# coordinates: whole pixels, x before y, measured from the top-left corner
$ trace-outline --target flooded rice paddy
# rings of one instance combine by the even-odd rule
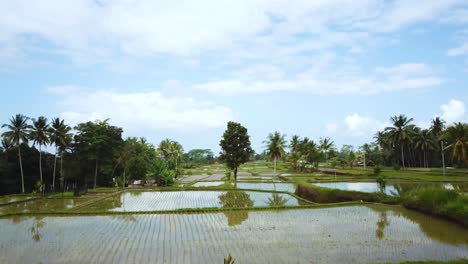
[[[60,217],[18,217],[0,218],[0,263],[223,263],[223,258],[231,254],[238,263],[367,263],[418,260],[448,260],[468,257],[468,231],[457,225],[398,207],[378,205],[271,211],[232,211],[204,214],[158,214]]]
[[[177,191],[155,192],[128,192],[116,195],[80,208],[80,211],[101,211],[124,212],[161,211],[166,211],[184,209],[211,208],[246,208],[272,206],[299,206],[299,201],[295,197],[285,194],[275,194],[263,192],[245,191],[236,191]]]
[[[349,191],[355,191],[371,193],[376,192],[383,192],[388,195],[396,196],[419,187],[435,187],[447,189],[466,191],[468,190],[468,186],[463,183],[412,183],[408,182],[396,183],[388,183],[382,186],[375,182],[339,182],[317,183],[314,182],[313,184],[320,187],[324,187],[328,188],[344,190]]]

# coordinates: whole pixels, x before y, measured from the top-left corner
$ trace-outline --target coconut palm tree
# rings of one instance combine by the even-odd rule
[[[73,135],[71,132],[72,128],[64,123],[65,122],[61,122],[61,124],[59,128],[59,132],[60,138],[59,143],[60,163],[60,172],[61,186],[63,187],[64,182],[63,165],[63,159],[64,155],[69,148],[73,140]]]
[[[393,123],[393,127],[389,127],[385,128],[385,132],[388,132],[391,139],[393,143],[400,146],[401,156],[401,160],[403,168],[405,168],[404,145],[410,142],[412,133],[411,134],[411,129],[407,129],[413,120],[412,118],[408,118],[403,115],[396,116],[390,118],[392,123]]]
[[[290,146],[290,151],[292,152],[296,152],[298,149],[298,147],[300,143],[300,137],[297,135],[293,135],[291,138],[289,148]]]
[[[326,137],[327,138],[320,138],[319,143],[319,148],[321,151],[321,152],[325,154],[325,160],[328,164],[328,155],[330,150],[334,148],[334,143],[330,138]]]
[[[53,172],[53,178],[52,189],[55,190],[56,169],[57,165],[57,159],[59,151],[63,150],[64,151],[67,145],[69,145],[71,141],[71,133],[70,135],[71,128],[67,125],[59,118],[54,118],[51,123],[51,127],[49,132],[50,136],[50,141],[55,147],[54,167]]]
[[[3,124],[1,128],[5,128],[9,129],[6,132],[2,133],[2,137],[6,138],[10,145],[18,147],[18,155],[20,166],[21,175],[22,189],[22,193],[25,193],[24,182],[24,176],[22,164],[21,149],[21,143],[28,143],[28,139],[31,126],[27,123],[29,118],[21,114],[17,114],[17,115],[11,118],[9,124]]]
[[[464,124],[459,121],[452,126],[448,127],[444,134],[443,134],[442,138],[447,140],[450,144],[444,149],[452,149],[452,160],[462,161],[466,168],[468,165],[468,124]]]
[[[165,158],[165,159],[174,163],[176,171],[177,171],[178,163],[179,158],[183,155],[183,149],[182,145],[175,141],[173,141],[169,139],[164,139],[166,140],[161,141],[158,147],[157,152]]]
[[[415,145],[416,149],[418,149],[423,152],[423,161],[424,167],[428,167],[426,156],[426,152],[429,150],[432,150],[436,148],[436,145],[433,139],[431,131],[426,129],[424,129],[419,131],[416,135],[415,140]]]
[[[445,177],[445,166],[444,147],[444,142],[441,138],[442,134],[444,133],[445,125],[445,121],[440,118],[441,117],[435,117],[431,122],[431,131],[434,136],[440,143],[441,156],[442,160],[443,174]]]
[[[264,144],[266,144],[267,153],[274,161],[274,173],[276,176],[277,166],[277,159],[283,157],[285,154],[285,150],[286,144],[285,135],[283,135],[279,132],[277,131],[273,133],[268,134],[267,140],[264,141]]]
[[[43,184],[42,161],[42,146],[43,146],[47,145],[50,141],[49,140],[49,125],[46,118],[44,116],[40,116],[37,120],[33,119],[33,123],[30,134],[30,139],[33,140],[33,145],[37,144],[39,148],[39,162],[40,180],[41,188],[40,190],[42,193],[43,189]]]

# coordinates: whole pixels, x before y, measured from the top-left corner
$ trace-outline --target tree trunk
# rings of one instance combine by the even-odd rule
[[[443,176],[445,176],[445,166],[444,151],[444,145],[442,140],[441,142],[441,152],[442,160],[443,172]]]
[[[426,151],[423,151],[424,163],[424,167],[427,168],[428,167],[427,164],[426,155]]]
[[[63,153],[61,154],[60,165],[60,186],[62,187],[62,191],[64,187],[64,181],[63,166]]]
[[[237,180],[237,173],[238,169],[237,166],[234,170],[234,176],[236,182]]]
[[[126,171],[124,167],[123,180],[123,189],[125,189],[126,175]],[[166,184],[167,186],[167,183]]]
[[[276,168],[277,162],[277,158],[275,155],[274,160],[274,175],[276,175]]]
[[[39,161],[40,177],[40,186],[41,184],[40,190],[42,194],[43,192],[43,182],[42,165],[42,156],[41,145],[39,145]]]
[[[97,186],[97,182],[98,168],[98,159],[96,158],[95,172],[94,179],[94,190]]]
[[[57,157],[58,147],[56,146],[54,161],[53,179],[52,188],[53,192],[55,189],[55,185],[56,171]]]
[[[21,144],[19,144],[18,147],[18,151],[20,167],[21,176],[22,186],[22,192],[24,195],[25,191],[24,182],[24,177],[22,163],[21,151],[20,147],[21,149]]]
[[[401,144],[401,156],[403,169],[405,169],[405,164],[404,161],[405,163],[404,157],[404,153],[403,144]]]

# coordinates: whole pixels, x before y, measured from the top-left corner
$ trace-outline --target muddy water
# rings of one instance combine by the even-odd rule
[[[231,254],[238,263],[362,263],[389,262],[411,260],[444,260],[462,258],[468,258],[468,230],[457,225],[397,207],[381,206],[350,206],[330,208],[250,212],[246,211],[204,214],[186,214],[50,217],[0,218],[0,263],[223,263],[223,258]]]

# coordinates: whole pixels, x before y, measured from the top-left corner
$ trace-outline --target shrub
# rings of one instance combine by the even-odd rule
[[[375,176],[379,176],[382,170],[380,166],[376,165],[378,166],[376,166],[373,168],[373,172]]]
[[[393,168],[395,171],[399,171],[400,169],[400,165],[399,164],[395,164],[394,163]]]

